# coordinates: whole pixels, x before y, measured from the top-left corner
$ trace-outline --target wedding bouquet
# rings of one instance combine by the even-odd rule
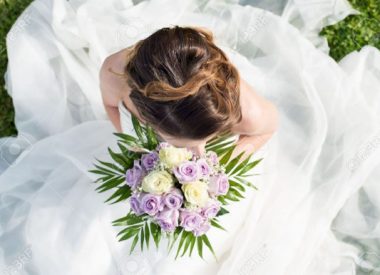
[[[99,192],[114,190],[113,194],[105,201],[112,203],[129,203],[129,212],[123,217],[114,221],[113,225],[126,227],[119,232],[120,241],[132,239],[130,253],[134,250],[139,240],[142,251],[145,245],[148,249],[151,238],[158,249],[162,235],[169,239],[168,243],[169,253],[178,240],[177,250],[175,258],[182,252],[181,257],[188,252],[191,257],[195,245],[197,245],[198,255],[203,258],[203,245],[207,246],[215,257],[215,253],[206,234],[212,226],[224,230],[217,217],[229,213],[225,206],[231,201],[238,201],[244,198],[243,194],[248,186],[255,188],[246,178],[250,174],[246,174],[262,160],[251,161],[251,155],[241,161],[243,152],[231,160],[232,152],[236,146],[227,135],[217,137],[206,144],[206,153],[203,157],[195,155],[186,148],[177,148],[164,142],[159,142],[156,135],[151,127],[141,125],[136,118],[132,117],[133,126],[138,138],[124,133],[114,133],[119,138],[118,145],[120,152],[115,152],[108,148],[113,163],[98,160],[94,170],[89,171],[101,176],[94,182],[102,184],[95,190]]]

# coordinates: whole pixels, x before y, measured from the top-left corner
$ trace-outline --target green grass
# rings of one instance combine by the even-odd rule
[[[14,113],[12,101],[4,87],[4,73],[5,73],[8,60],[7,59],[6,47],[5,38],[7,33],[14,22],[21,13],[29,4],[32,0],[0,0],[0,76],[1,74],[0,81],[0,136],[8,136],[15,135],[17,132],[14,123]]]
[[[334,25],[328,26],[323,29],[320,34],[325,36],[328,42],[330,49],[330,56],[334,58],[337,62],[352,51],[359,50],[366,45],[371,45],[379,49],[380,49],[380,0],[350,0],[351,5],[357,10],[361,12],[361,14],[348,16],[343,20]]]
[[[326,37],[330,47],[330,54],[337,62],[350,52],[361,49],[364,45],[372,45],[380,49],[380,0],[349,0],[353,7],[362,13],[358,15],[351,15],[334,25],[325,27],[320,34]],[[2,76],[0,79],[0,137],[13,135],[17,133],[14,123],[14,112],[12,102],[5,89],[3,76],[5,72],[7,61],[5,37],[10,28],[14,22],[21,13],[32,0],[0,0],[0,75]]]

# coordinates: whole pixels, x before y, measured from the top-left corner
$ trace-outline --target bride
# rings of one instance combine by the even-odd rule
[[[244,151],[247,155],[264,144],[272,135],[276,128],[277,120],[275,106],[256,93],[244,80],[240,80],[238,72],[234,65],[230,63],[224,52],[214,44],[212,34],[198,28],[182,27],[176,26],[172,28],[164,28],[157,31],[150,36],[129,48],[120,51],[106,58],[100,70],[100,85],[105,108],[110,119],[118,131],[128,131],[127,127],[122,129],[121,125],[130,120],[129,113],[135,114],[144,123],[149,122],[162,139],[177,147],[188,147],[198,154],[202,154],[206,142],[217,134],[227,131],[239,135],[238,145],[233,155]],[[126,76],[120,79],[120,74],[115,75],[114,70],[125,72]],[[127,116],[120,119],[120,113]]]
[[[7,36],[8,69],[6,76],[7,89],[14,101],[18,137],[1,139],[0,212],[0,273],[5,274],[160,274],[271,274],[299,275],[350,274],[377,274],[380,268],[379,225],[380,201],[378,181],[380,177],[379,121],[380,117],[380,52],[368,46],[337,63],[326,54],[326,45],[315,36],[322,25],[354,12],[345,1],[289,1],[280,16],[268,11],[276,1],[256,2],[262,9],[234,1],[196,0],[105,1],[97,0],[36,0],[26,9]],[[204,259],[183,257],[175,260],[167,252],[165,245],[129,255],[130,242],[118,242],[111,221],[128,212],[127,206],[103,204],[108,195],[95,193],[94,176],[87,170],[92,169],[95,158],[106,160],[108,148],[117,144],[112,133],[116,130],[133,134],[130,117],[134,113],[141,122],[154,126],[161,138],[177,146],[185,146],[201,154],[208,139],[220,131],[231,129],[238,139],[240,151],[252,152],[265,158],[251,180],[259,189],[248,193],[245,199],[228,207],[230,214],[220,219],[227,232],[212,229],[208,235],[218,257],[217,263],[209,253]],[[178,41],[184,41],[178,59],[173,56],[180,45]]]

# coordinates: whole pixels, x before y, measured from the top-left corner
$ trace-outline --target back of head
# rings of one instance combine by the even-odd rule
[[[212,33],[201,28],[175,26],[171,28],[162,28],[145,39],[138,42],[129,49],[124,73],[131,90],[130,97],[137,109],[140,116],[157,129],[169,135],[189,139],[202,139],[213,134],[228,132],[232,126],[241,121],[241,110],[239,102],[240,90],[240,83],[238,71],[229,61],[225,53],[214,44]]]

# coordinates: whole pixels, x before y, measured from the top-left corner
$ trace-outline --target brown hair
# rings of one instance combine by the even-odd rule
[[[233,125],[241,121],[242,115],[239,101],[240,93],[240,79],[238,71],[230,62],[224,52],[215,45],[212,33],[206,29],[197,27],[183,27],[175,26],[171,28],[166,27],[158,30],[146,38],[137,42],[127,52],[124,74],[127,82],[131,89],[130,97],[137,109],[140,116],[150,124],[167,134],[178,137],[192,139],[202,139],[211,135],[229,132]]]

